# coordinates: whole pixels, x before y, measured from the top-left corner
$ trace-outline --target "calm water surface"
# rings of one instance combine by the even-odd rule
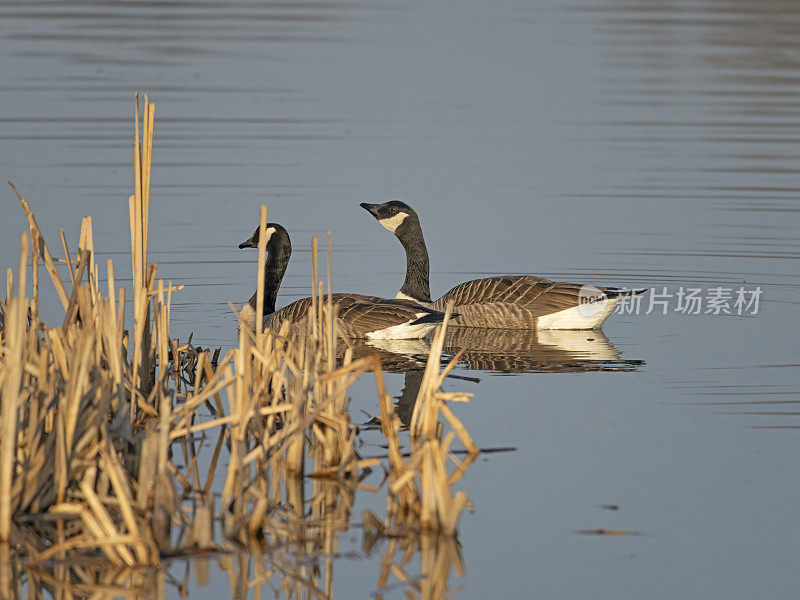
[[[671,295],[690,288],[762,289],[758,315],[680,314],[673,296],[666,311],[612,316],[600,338],[518,344],[471,339],[458,342],[469,349],[446,388],[476,393],[456,410],[481,447],[515,447],[516,451],[483,455],[459,484],[475,504],[462,520],[460,538],[467,575],[451,577],[459,598],[511,597],[606,598],[726,598],[789,597],[797,590],[800,403],[797,313],[800,293],[800,43],[800,5],[786,0],[609,1],[389,2],[46,2],[8,0],[0,7],[0,169],[28,198],[48,239],[55,244],[60,226],[75,241],[83,215],[92,214],[98,256],[115,258],[119,277],[124,277],[128,239],[127,198],[131,190],[131,91],[145,89],[157,103],[150,244],[161,277],[185,284],[173,311],[173,334],[209,345],[234,344],[235,321],[225,302],[249,298],[255,279],[255,255],[236,248],[255,226],[260,203],[291,232],[296,250],[279,298],[284,304],[309,293],[309,237],[333,231],[334,289],[392,296],[401,283],[404,260],[399,244],[357,205],[400,197],[420,212],[431,256],[434,296],[466,279],[500,272],[533,274],[592,283],[651,287]],[[335,597],[368,597],[376,588],[380,555],[361,556],[359,533],[343,533],[334,569]],[[15,266],[24,215],[8,190],[0,221],[0,267]],[[189,584],[191,598],[229,597],[227,575],[213,568],[208,584]],[[353,412],[377,413],[371,383],[354,388]],[[382,508],[383,498],[362,493],[353,512]],[[627,537],[580,535],[601,528],[640,532]],[[408,380],[398,373],[388,380],[398,397]]]

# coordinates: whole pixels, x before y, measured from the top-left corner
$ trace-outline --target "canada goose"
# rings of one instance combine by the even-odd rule
[[[344,334],[351,338],[384,339],[408,339],[425,337],[442,320],[445,314],[409,300],[384,299],[372,296],[339,293],[332,295],[332,301],[338,313],[339,324]],[[263,307],[265,328],[277,330],[281,322],[288,320],[295,326],[303,326],[308,314],[312,299],[306,298],[294,302],[276,311],[275,304],[279,288],[291,255],[291,242],[287,231],[280,224],[268,223],[265,230],[267,236]],[[241,308],[240,323],[254,331],[256,324],[256,294]],[[247,241],[239,244],[239,248],[258,248],[259,228]]]
[[[440,311],[449,301],[453,301],[459,316],[453,319],[453,324],[459,326],[510,329],[598,329],[622,298],[646,291],[586,286],[573,283],[557,282],[534,276],[501,275],[465,282],[454,287],[437,300],[431,301],[429,281],[429,259],[418,215],[411,207],[400,201],[390,201],[380,204],[363,203],[359,205],[372,214],[382,226],[395,234],[406,251],[407,265],[405,280],[396,297],[415,301]]]

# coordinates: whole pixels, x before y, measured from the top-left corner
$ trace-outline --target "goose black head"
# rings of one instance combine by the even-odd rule
[[[379,204],[375,204],[361,203],[360,206],[370,212],[383,227],[392,232],[399,237],[402,231],[414,223],[419,228],[419,220],[415,211],[408,205],[401,201],[393,200]]]
[[[405,250],[407,263],[405,280],[397,297],[412,299],[418,302],[430,303],[429,268],[429,259],[423,234],[418,215],[409,205],[397,200],[393,200],[379,204],[372,204],[362,203],[360,206],[368,211],[386,229],[393,232]]]
[[[288,233],[283,226],[276,223],[266,223],[265,233],[267,246],[269,246],[271,241],[273,240],[277,241],[279,239],[288,240]],[[260,237],[260,227],[257,227],[251,237],[244,242],[239,244],[239,248],[258,248]]]

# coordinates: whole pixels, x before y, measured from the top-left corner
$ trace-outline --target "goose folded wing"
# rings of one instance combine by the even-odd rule
[[[583,296],[604,297],[603,288],[599,288],[594,292],[579,284],[564,282],[558,282],[534,276],[498,276],[466,282],[455,287],[444,295],[437,303],[445,304],[450,299],[455,300],[457,306],[474,304],[483,306],[485,310],[491,310],[492,306],[502,307],[513,312],[520,311],[537,316],[542,316],[569,309],[579,305]]]
[[[337,304],[339,318],[341,322],[361,332],[370,332],[414,321],[418,318],[430,312],[423,307],[407,302],[366,296],[343,298]]]
[[[437,303],[443,305],[450,300],[454,300],[456,305],[487,304],[497,303],[504,304],[519,304],[520,306],[531,305],[537,302],[540,296],[555,285],[555,282],[542,278],[531,276],[498,276],[469,281],[456,286],[446,293]]]

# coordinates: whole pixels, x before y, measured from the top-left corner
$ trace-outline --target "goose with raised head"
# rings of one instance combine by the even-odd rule
[[[343,333],[350,338],[383,339],[412,339],[425,337],[444,319],[443,313],[410,300],[385,299],[373,296],[354,294],[338,293],[332,295],[332,301],[337,312],[339,325]],[[290,321],[293,327],[304,327],[312,299],[306,298],[294,302],[276,311],[277,294],[292,253],[290,238],[285,228],[276,223],[268,223],[265,230],[267,257],[265,267],[263,311],[264,328],[277,331],[283,321]],[[257,296],[255,292],[242,309],[240,315],[240,325],[255,331]],[[260,228],[256,228],[255,233],[247,240],[240,244],[238,248],[258,248]]]
[[[574,330],[599,328],[605,320],[624,297],[639,294],[645,291],[593,286],[554,281],[532,275],[500,275],[465,282],[456,286],[435,301],[431,300],[429,280],[429,258],[418,214],[404,202],[394,200],[379,204],[360,204],[385,228],[395,234],[405,250],[407,262],[405,280],[396,297],[417,302],[440,311],[451,300],[459,317],[454,317],[453,324],[462,326],[510,329],[557,329]]]

